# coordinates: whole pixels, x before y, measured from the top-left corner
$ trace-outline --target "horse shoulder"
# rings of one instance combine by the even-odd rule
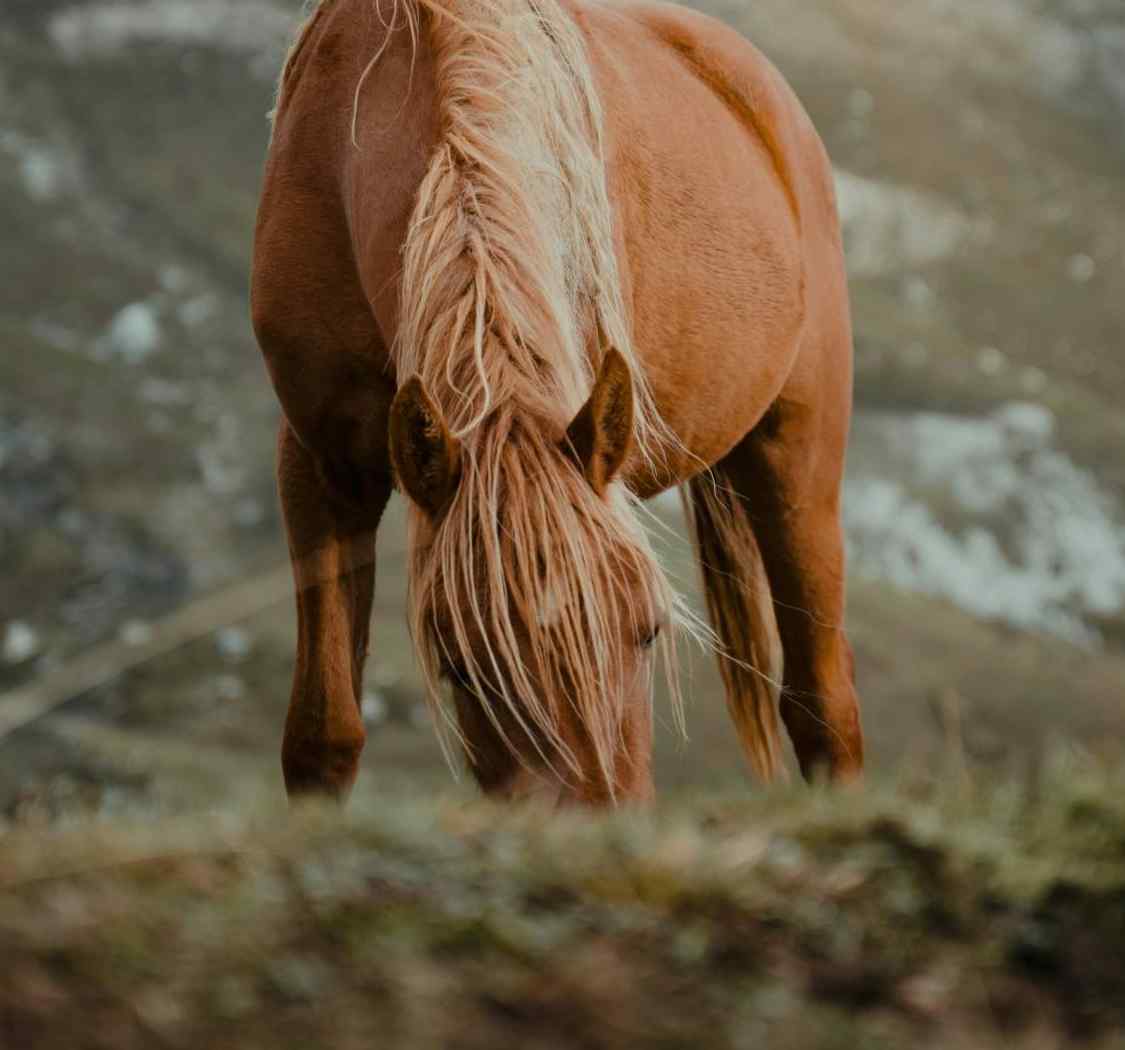
[[[251,289],[251,319],[276,392],[290,424],[306,446],[322,454],[330,447],[356,445],[355,460],[385,461],[385,426],[365,422],[386,416],[394,390],[387,376],[389,335],[379,325],[359,261],[364,250],[351,221],[358,212],[378,210],[361,204],[365,194],[378,198],[379,171],[373,177],[376,190],[366,189],[354,158],[378,151],[356,149],[352,143],[352,121],[357,89],[365,69],[391,32],[362,0],[328,0],[317,9],[299,35],[283,72],[272,140],[266,162],[255,237]],[[365,84],[359,111],[361,146],[373,135],[371,124],[385,119],[386,74],[381,63]],[[402,31],[403,43],[383,50],[396,73],[410,36]]]

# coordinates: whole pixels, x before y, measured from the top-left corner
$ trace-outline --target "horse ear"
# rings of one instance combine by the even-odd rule
[[[390,455],[400,486],[409,497],[432,517],[437,517],[453,497],[460,479],[460,443],[450,435],[439,410],[426,391],[420,377],[414,376],[399,391],[392,406],[390,416]]]
[[[634,418],[634,398],[632,377],[626,360],[616,348],[610,347],[605,353],[600,372],[589,400],[568,428],[566,443],[576,462],[596,492],[602,494],[624,464],[632,443]]]

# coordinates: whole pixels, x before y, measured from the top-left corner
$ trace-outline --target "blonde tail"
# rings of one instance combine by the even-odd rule
[[[784,774],[778,705],[782,686],[784,657],[770,588],[762,556],[742,498],[725,486],[725,478],[708,473],[695,479],[690,486],[690,500],[693,510],[694,534],[712,626],[722,645],[718,656],[729,708],[745,753],[757,774],[767,783]]]

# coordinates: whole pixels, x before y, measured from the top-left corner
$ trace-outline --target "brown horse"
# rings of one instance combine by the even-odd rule
[[[670,5],[579,0],[322,0],[303,28],[284,69],[257,230],[253,284],[253,323],[283,410],[278,475],[298,591],[299,643],[282,759],[288,790],[345,794],[353,783],[365,735],[357,700],[368,643],[376,531],[395,482],[411,502],[411,626],[431,696],[485,791],[510,796],[544,788],[557,798],[603,803],[651,796],[651,679],[656,650],[671,664],[672,626],[688,622],[639,525],[640,500],[685,485],[730,709],[749,759],[767,779],[781,769],[780,712],[806,775],[822,765],[837,779],[860,773],[863,749],[849,647],[843,631],[844,559],[839,510],[852,384],[849,307],[831,170],[819,137],[783,79],[749,43],[716,21]],[[451,684],[452,706],[440,704],[443,677]]]

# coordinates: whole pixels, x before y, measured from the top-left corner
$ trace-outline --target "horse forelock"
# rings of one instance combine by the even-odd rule
[[[441,705],[441,678],[453,668],[480,701],[495,728],[519,760],[549,768],[564,780],[599,781],[613,795],[622,751],[628,689],[624,654],[665,614],[675,615],[678,603],[624,492],[616,490],[608,500],[598,496],[545,429],[527,427],[503,411],[475,433],[457,495],[444,517],[436,524],[419,510],[412,513],[410,617],[430,698]],[[514,726],[538,753],[524,754],[504,726]],[[443,725],[466,746],[449,709],[439,705]],[[669,639],[664,659],[674,659]]]

